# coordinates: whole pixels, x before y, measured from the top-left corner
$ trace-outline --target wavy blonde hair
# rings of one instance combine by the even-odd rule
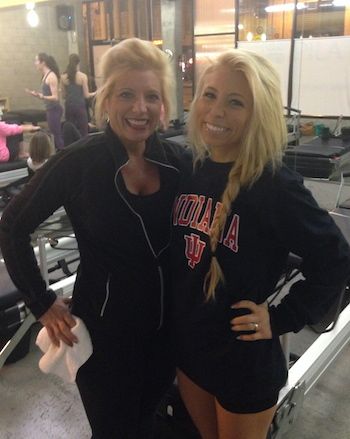
[[[223,53],[213,60],[203,72],[199,80],[188,118],[188,137],[194,151],[195,164],[199,161],[203,161],[210,152],[210,147],[205,144],[201,136],[199,122],[197,115],[197,102],[201,98],[205,84],[206,75],[221,67],[225,67],[232,71],[239,71],[243,73],[248,83],[253,99],[253,105],[251,118],[244,132],[239,152],[229,173],[227,184],[221,198],[222,208],[219,213],[214,219],[209,234],[212,257],[210,268],[204,280],[204,290],[207,300],[215,299],[215,290],[219,282],[224,282],[224,275],[215,255],[218,241],[224,227],[231,208],[232,203],[237,197],[242,187],[249,187],[261,176],[266,165],[270,164],[273,171],[281,164],[283,150],[287,142],[287,131],[283,113],[283,107],[279,77],[275,69],[269,61],[257,53],[241,49],[234,49]]]
[[[129,38],[121,42],[107,50],[102,57],[100,63],[100,69],[102,76],[102,85],[98,90],[96,95],[95,110],[96,121],[99,127],[103,126],[106,120],[105,104],[107,99],[110,97],[116,84],[121,77],[128,72],[133,70],[142,71],[150,70],[156,73],[161,83],[161,88],[162,100],[164,108],[164,121],[166,126],[169,121],[169,117],[171,110],[171,100],[172,92],[175,82],[168,56],[151,42],[137,38]]]

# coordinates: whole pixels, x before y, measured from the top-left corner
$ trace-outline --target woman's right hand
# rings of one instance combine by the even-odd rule
[[[77,337],[71,332],[71,328],[75,326],[76,323],[70,311],[68,306],[69,300],[58,297],[53,304],[48,310],[48,311],[41,316],[39,320],[46,328],[48,334],[51,340],[55,345],[59,347],[61,340],[69,346],[73,346],[73,343],[77,343],[78,341]]]
[[[40,126],[36,126],[31,124],[23,124],[22,126],[21,124],[24,133],[33,133],[37,131],[41,130],[41,128]]]
[[[25,92],[31,95],[40,99],[44,99],[43,93],[39,92],[35,90],[31,90],[27,88],[26,87]]]

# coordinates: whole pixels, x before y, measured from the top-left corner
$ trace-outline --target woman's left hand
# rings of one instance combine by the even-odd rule
[[[236,332],[247,331],[254,331],[252,334],[240,334],[237,339],[245,341],[254,341],[262,339],[272,339],[272,333],[267,302],[259,305],[249,300],[243,300],[236,303],[231,306],[232,309],[237,309],[242,308],[249,309],[251,313],[236,317],[231,320],[231,329]]]

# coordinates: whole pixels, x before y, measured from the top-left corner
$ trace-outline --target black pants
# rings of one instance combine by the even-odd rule
[[[18,159],[20,148],[20,144],[23,140],[23,134],[17,134],[19,135],[8,136],[6,139],[6,145],[9,150],[10,155],[9,160],[10,161],[14,161]]]
[[[128,336],[121,340],[111,338],[109,343],[93,339],[94,353],[88,361],[80,369],[77,376],[77,383],[87,416],[91,426],[93,439],[151,439],[153,435],[153,426],[155,411],[161,398],[174,380],[175,371],[170,358],[168,342],[163,334],[158,334],[153,337]]]

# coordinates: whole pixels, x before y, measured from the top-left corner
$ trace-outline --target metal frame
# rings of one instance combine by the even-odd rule
[[[24,304],[23,305],[25,312],[25,316],[22,321],[21,325],[16,332],[0,351],[0,370],[4,364],[7,359],[32,325],[36,320],[34,316]],[[76,276],[75,274],[71,276],[51,285],[50,288],[59,296],[70,297],[72,293]]]
[[[318,381],[322,375],[342,351],[345,346],[350,340],[350,304],[341,313],[335,326],[332,331],[320,335],[310,347],[306,351],[294,364],[289,370],[287,385],[280,392],[278,402],[278,407],[272,425],[270,436],[271,439],[280,439],[290,429],[298,414],[301,410],[304,397]],[[290,333],[281,337],[282,344],[286,356],[289,360],[289,345]]]
[[[28,176],[28,171],[27,167],[21,167],[21,168],[4,171],[0,172],[0,188],[21,179]]]
[[[49,238],[40,235],[37,240],[38,246],[34,248],[34,253],[37,258],[44,281],[49,288],[49,268],[53,266],[57,261],[64,259],[72,260],[77,258],[79,254],[78,248],[71,250],[72,246],[77,246],[74,234],[71,235],[58,240],[59,249],[53,249],[49,242]],[[0,351],[0,370],[5,362],[32,325],[36,320],[23,301],[19,301],[17,305],[20,315],[20,326],[15,333]],[[50,285],[50,288],[59,296],[68,297],[72,294],[74,283],[77,275],[75,274]]]
[[[342,351],[345,346],[350,340],[350,304],[348,304],[339,315],[337,320],[332,328],[333,323],[321,334],[292,366],[289,370],[287,384],[280,392],[278,402],[278,407],[272,424],[269,439],[280,439],[290,428],[302,408],[304,398],[321,377],[322,375]],[[289,333],[280,337],[281,342],[288,366],[290,358],[290,340],[291,334]],[[338,207],[344,183],[344,179],[342,178],[335,207]],[[347,218],[350,224],[350,209],[348,217],[337,212],[329,212],[336,219],[337,214]],[[345,237],[350,240],[349,236]]]

